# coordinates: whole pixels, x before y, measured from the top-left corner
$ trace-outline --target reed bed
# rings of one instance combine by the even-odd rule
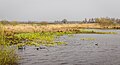
[[[26,32],[26,33],[31,32],[41,32],[45,31],[46,33],[46,31],[50,32],[63,31],[63,32],[67,31],[76,30],[81,28],[90,27],[88,28],[93,27],[98,24],[53,24],[43,25],[39,25],[33,24],[35,25],[25,24],[20,24],[15,26],[11,25],[6,25],[5,28],[5,33],[9,34],[8,35],[13,33],[17,33]],[[99,27],[100,26],[96,27],[99,28]]]
[[[51,24],[43,25],[31,24],[33,25],[29,24],[25,24],[11,25],[5,25],[5,33],[6,35],[10,35],[16,33],[24,33],[39,32],[52,32],[63,31],[61,32],[72,31],[82,29],[120,29],[120,26],[100,26],[100,25],[96,23],[92,23],[90,24]]]

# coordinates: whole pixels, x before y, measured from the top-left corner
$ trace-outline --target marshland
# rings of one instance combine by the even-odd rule
[[[11,21],[13,22],[5,21],[1,21],[0,26],[0,65],[65,65],[63,64],[68,65],[119,65],[120,59],[119,60],[120,54],[119,48],[120,50],[120,40],[119,42],[120,36],[120,24],[115,21],[113,21],[110,19],[102,18],[98,18],[93,22],[88,23],[84,22],[76,23],[70,23],[66,20],[65,19],[61,21],[61,23],[56,22],[52,23],[44,22],[23,22]]]

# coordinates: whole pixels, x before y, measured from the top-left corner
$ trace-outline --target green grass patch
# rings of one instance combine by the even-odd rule
[[[38,46],[43,45],[48,46],[52,46],[61,45],[65,43],[59,42],[54,42],[54,40],[60,36],[64,35],[65,34],[67,33],[63,32],[59,32],[61,33],[56,32],[52,33],[54,32],[42,32],[38,33],[25,33],[15,34],[12,36],[6,36],[6,40],[7,42],[5,43],[8,43],[12,45],[17,44],[18,47],[26,45],[32,46],[30,45]]]

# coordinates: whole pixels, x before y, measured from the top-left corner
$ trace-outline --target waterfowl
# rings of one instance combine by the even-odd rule
[[[95,43],[96,46],[98,46],[98,43]]]
[[[25,49],[25,46],[19,46],[18,49],[23,49],[21,50]]]
[[[43,49],[45,49],[49,51],[46,47],[40,46],[41,47],[37,47],[36,50]]]
[[[47,49],[44,47],[40,47],[42,46],[38,47],[37,46],[36,50],[43,49]]]
[[[38,50],[41,48],[38,48],[40,47],[36,48]]]

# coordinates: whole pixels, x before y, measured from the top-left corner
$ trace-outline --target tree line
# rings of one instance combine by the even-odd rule
[[[13,21],[1,20],[0,22],[3,24],[9,24],[13,25],[22,24],[55,24],[59,23],[57,24],[64,23],[62,24],[73,23],[98,23],[103,25],[103,24],[107,25],[116,24],[120,24],[120,19],[116,18],[102,17],[100,18],[91,18],[89,19],[85,18],[84,20],[80,21],[69,21],[66,19],[64,19],[60,21],[56,21],[52,22],[44,21],[39,22],[33,21],[28,21],[26,22],[22,21],[24,22]]]

